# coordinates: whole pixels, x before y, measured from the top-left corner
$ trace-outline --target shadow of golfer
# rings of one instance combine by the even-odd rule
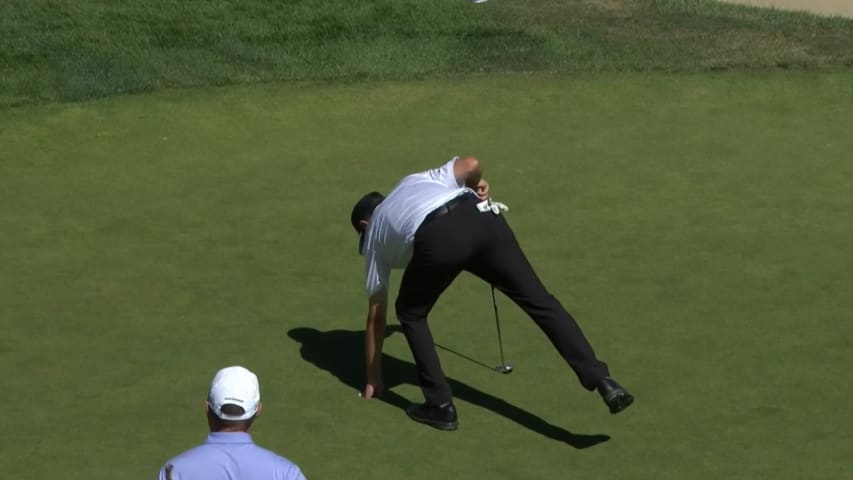
[[[364,377],[363,356],[364,331],[334,330],[323,332],[309,327],[300,327],[289,330],[288,335],[301,344],[300,352],[304,360],[332,374],[345,384],[357,390],[363,387]],[[476,389],[466,384],[448,377],[454,396],[498,414],[546,437],[566,443],[577,449],[587,448],[609,440],[609,436],[600,434],[592,435],[575,434],[547,422],[535,415],[498,398]],[[414,364],[382,353],[383,380],[385,388],[380,399],[389,404],[403,409],[411,402],[390,389],[401,384],[419,385]],[[399,326],[387,326],[386,337],[401,330]]]

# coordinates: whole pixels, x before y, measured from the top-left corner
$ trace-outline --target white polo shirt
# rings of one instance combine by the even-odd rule
[[[458,184],[454,175],[454,164],[458,157],[455,157],[441,167],[410,175],[402,179],[376,208],[371,217],[365,235],[363,254],[365,258],[367,294],[371,295],[388,289],[391,269],[404,268],[411,258],[415,233],[429,213],[456,197],[473,190]]]

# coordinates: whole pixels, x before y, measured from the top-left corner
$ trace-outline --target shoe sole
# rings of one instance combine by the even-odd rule
[[[624,410],[630,406],[634,402],[634,397],[626,392],[621,392],[615,396],[607,401],[608,406],[611,414],[615,414],[620,412]]]
[[[407,415],[413,420],[420,423],[430,426],[437,429],[445,431],[450,431],[458,429],[458,422],[441,422],[429,419],[418,417],[414,415],[407,411]]]

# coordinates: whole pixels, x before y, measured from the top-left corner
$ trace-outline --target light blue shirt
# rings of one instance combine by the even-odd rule
[[[181,454],[167,462],[160,470],[158,480],[305,480],[304,476],[297,465],[271,451],[255,445],[249,433],[240,432],[216,432],[209,434],[205,443]]]

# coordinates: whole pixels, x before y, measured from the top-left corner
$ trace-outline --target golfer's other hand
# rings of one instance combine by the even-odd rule
[[[381,382],[374,382],[372,383],[367,383],[364,388],[362,393],[362,397],[366,399],[378,398],[381,394],[383,390],[383,386]]]

